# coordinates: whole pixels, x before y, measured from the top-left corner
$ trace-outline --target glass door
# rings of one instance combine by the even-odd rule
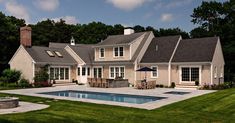
[[[184,82],[190,82],[191,83],[196,81],[197,79],[199,81],[200,74],[199,71],[199,67],[182,67],[181,70],[181,81]]]

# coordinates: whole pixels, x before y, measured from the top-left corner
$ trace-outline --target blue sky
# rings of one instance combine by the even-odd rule
[[[136,25],[147,26],[151,26],[155,28],[167,28],[178,27],[188,32],[196,26],[191,21],[190,15],[192,14],[194,8],[200,5],[203,0],[0,0],[0,10],[7,15],[12,15],[21,18],[25,19],[27,23],[36,23],[47,18],[52,19],[56,21],[62,18],[69,24],[77,24],[75,23],[85,24],[94,21],[99,21],[109,25],[117,24],[121,24],[125,26],[132,26]],[[223,2],[227,0],[215,0]]]

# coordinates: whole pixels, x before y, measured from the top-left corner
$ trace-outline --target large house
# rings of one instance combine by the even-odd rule
[[[143,67],[149,67],[155,70],[147,73],[147,80],[156,80],[156,84],[162,84],[168,86],[173,82],[177,84],[194,84],[197,79],[200,84],[216,84],[223,82],[224,74],[224,60],[219,37],[212,37],[192,39],[182,39],[181,35],[161,37],[154,37],[153,32],[145,32],[135,33],[133,29],[129,28],[126,28],[123,35],[113,35],[109,36],[104,40],[97,44],[76,44],[74,38],[71,39],[70,43],[56,43],[50,42],[49,47],[31,46],[31,28],[27,26],[20,28],[21,44],[17,51],[9,62],[11,69],[20,70],[25,78],[32,82],[36,72],[40,70],[43,66],[48,65],[50,78],[55,80],[57,83],[64,82],[70,82],[73,80],[83,83],[87,83],[87,78],[108,78],[112,79],[120,76],[126,79],[128,79],[129,83],[134,84],[139,80],[144,78],[145,74],[141,72],[137,72],[136,70]]]

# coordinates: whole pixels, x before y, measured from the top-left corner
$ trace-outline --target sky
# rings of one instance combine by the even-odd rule
[[[103,22],[103,23],[111,25],[117,24],[121,24],[124,26],[132,27],[136,25],[140,25],[146,27],[151,26],[157,29],[162,28],[173,28],[178,27],[184,31],[189,32],[198,25],[192,24],[190,15],[193,13],[193,9],[199,6],[202,1],[213,1],[211,0],[0,0],[0,11],[7,15],[14,16],[20,18],[25,19],[27,24],[34,24],[40,21],[44,20],[48,18],[57,21],[61,18],[65,20],[69,24],[86,24],[95,21]],[[224,2],[227,0],[216,0],[215,1]]]

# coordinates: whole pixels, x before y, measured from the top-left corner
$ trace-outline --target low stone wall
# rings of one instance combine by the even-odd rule
[[[19,98],[13,97],[0,97],[0,109],[5,109],[18,107],[19,103]]]
[[[123,79],[125,80],[116,80],[110,81],[109,86],[110,88],[114,88],[125,87],[129,87],[129,84],[128,79]]]

